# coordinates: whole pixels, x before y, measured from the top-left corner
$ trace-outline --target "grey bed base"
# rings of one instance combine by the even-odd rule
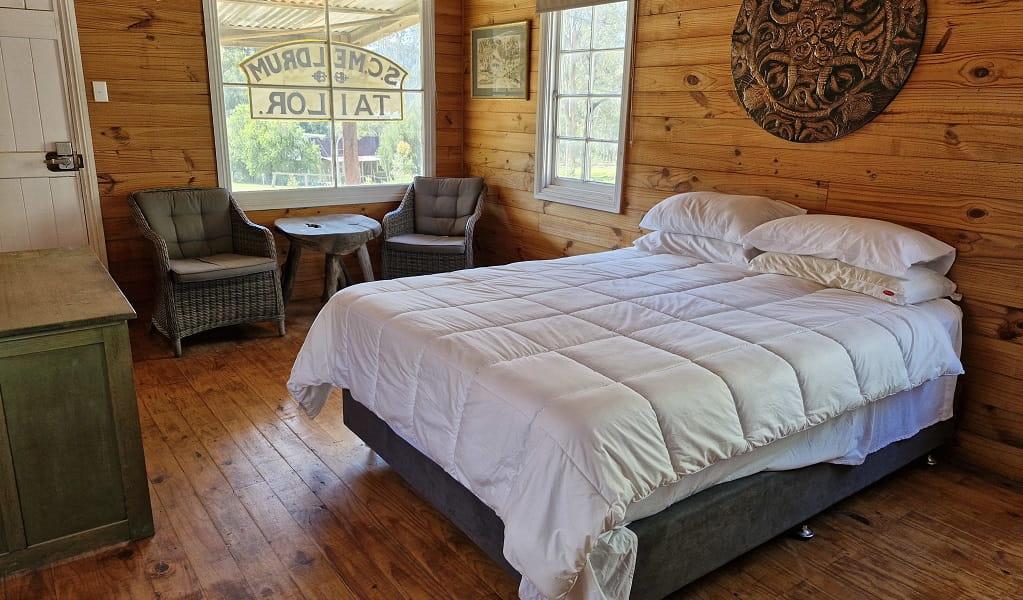
[[[639,539],[638,558],[631,595],[632,600],[657,600],[667,595],[776,536],[799,525],[816,514],[937,448],[951,438],[954,426],[951,420],[935,424],[909,439],[894,443],[870,455],[861,466],[846,466],[823,463],[791,471],[765,472],[711,487],[658,513],[627,525]],[[517,580],[521,576],[503,557],[504,524],[497,515],[457,481],[400,437],[382,420],[344,391],[343,422],[415,489],[445,515],[502,568]]]

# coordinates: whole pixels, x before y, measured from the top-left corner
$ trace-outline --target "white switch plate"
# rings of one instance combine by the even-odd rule
[[[104,81],[93,81],[94,102],[108,102],[109,100],[107,87],[107,83]]]

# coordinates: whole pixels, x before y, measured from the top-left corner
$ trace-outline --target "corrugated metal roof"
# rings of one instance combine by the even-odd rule
[[[333,39],[359,44],[365,44],[418,21],[419,0],[332,0],[328,3],[314,0],[218,0],[218,9],[221,43],[227,45],[262,46],[302,38],[325,38],[328,18]]]

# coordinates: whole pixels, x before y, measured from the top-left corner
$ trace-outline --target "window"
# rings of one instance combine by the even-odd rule
[[[397,199],[414,176],[433,173],[433,9],[431,0],[204,0],[220,185],[230,188],[245,208],[261,208],[373,202]]]
[[[566,3],[579,7],[543,12],[541,24],[541,77],[538,107],[538,138],[535,192],[539,198],[614,212],[620,212],[625,128],[628,105],[634,4],[632,0],[584,6],[579,4],[593,4],[594,0],[576,0]]]

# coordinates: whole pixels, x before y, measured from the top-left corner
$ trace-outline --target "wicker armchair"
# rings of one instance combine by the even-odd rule
[[[151,325],[173,343],[175,356],[182,356],[181,338],[209,329],[246,322],[277,321],[280,336],[285,334],[283,298],[273,236],[267,228],[252,223],[239,208],[230,193],[220,188],[168,188],[137,191],[131,194],[128,201],[132,216],[145,238],[151,243],[159,288]]]
[[[473,237],[475,225],[482,214],[487,188],[482,178],[441,178],[415,177],[398,208],[383,217],[383,253],[382,270],[384,279],[444,272],[473,267]]]

